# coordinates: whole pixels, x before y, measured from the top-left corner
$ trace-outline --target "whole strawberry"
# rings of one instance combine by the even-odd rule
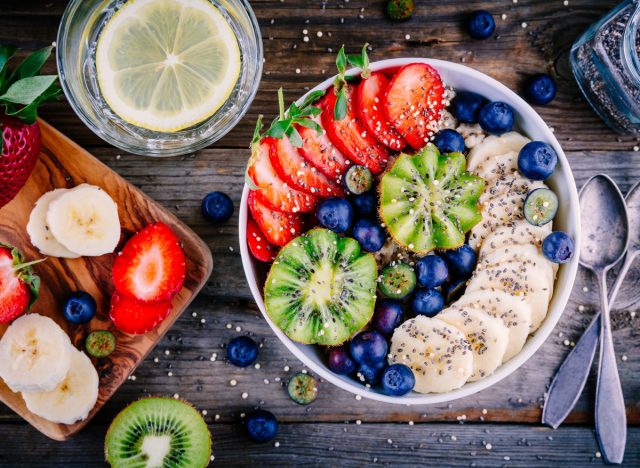
[[[38,106],[44,102],[55,99],[60,95],[61,91],[57,83],[57,75],[40,76],[38,73],[51,54],[52,46],[36,51],[27,57],[10,73],[7,68],[7,63],[17,51],[16,46],[0,46],[0,130],[2,134],[0,158],[0,208],[10,202],[25,184],[36,164],[41,148],[40,130],[36,120]]]
[[[0,244],[0,323],[8,323],[17,318],[29,309],[38,297],[40,281],[39,277],[35,275],[31,267],[34,263],[39,263],[41,260],[25,263],[22,254],[16,249],[5,244]]]

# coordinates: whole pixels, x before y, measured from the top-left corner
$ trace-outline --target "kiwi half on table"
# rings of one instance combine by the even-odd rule
[[[377,265],[373,255],[362,252],[359,243],[352,238],[342,237],[327,229],[315,228],[293,240],[282,249],[273,263],[266,282],[264,295],[267,315],[292,340],[303,343],[336,346],[346,341],[367,324],[373,315],[376,291]]]
[[[185,402],[170,398],[152,397],[136,401],[123,410],[113,421],[107,433],[105,444],[105,459],[113,468],[199,468],[209,466],[211,453],[211,435],[202,417],[195,408]]]
[[[455,249],[464,243],[465,233],[481,220],[482,216],[477,202],[484,189],[485,180],[466,171],[466,157],[460,152],[441,154],[433,144],[429,144],[415,155],[401,154],[382,178],[379,188],[380,192],[380,215],[389,232],[396,241],[410,251],[420,254],[425,254],[434,249]]]

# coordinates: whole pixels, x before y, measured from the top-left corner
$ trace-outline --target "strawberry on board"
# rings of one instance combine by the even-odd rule
[[[328,137],[326,132],[320,134],[314,129],[298,125],[297,129],[303,141],[303,146],[297,149],[300,154],[313,166],[332,180],[340,182],[343,176],[350,164],[350,160],[343,155],[331,142]],[[319,125],[321,125],[320,119],[316,116],[313,120]]]
[[[247,220],[247,242],[253,257],[262,262],[270,262],[275,259],[279,249],[276,245],[270,243],[266,238],[255,221],[249,216]]]
[[[332,143],[346,156],[354,163],[365,166],[374,174],[380,174],[385,168],[389,155],[388,149],[383,145],[369,132],[364,127],[357,116],[354,100],[356,91],[355,86],[349,84],[344,87],[347,102],[346,109],[346,114],[342,120],[335,119],[336,94],[332,91],[328,92],[322,102],[322,112],[321,117],[322,125]]]
[[[273,209],[288,213],[309,212],[313,210],[318,200],[315,196],[305,193],[288,186],[278,175],[271,163],[269,154],[272,146],[276,143],[276,139],[268,137],[263,139],[256,147],[249,162],[247,173],[253,183],[257,186],[263,200]]]
[[[424,147],[436,130],[440,117],[440,113],[444,106],[443,101],[445,90],[438,72],[432,67],[423,63],[412,63],[404,66],[396,73],[388,86],[384,102],[384,107],[389,121],[415,150]]]
[[[389,82],[386,76],[380,72],[372,72],[369,78],[363,79],[358,86],[357,95],[357,107],[361,121],[368,131],[375,136],[377,140],[393,150],[398,151],[402,150],[406,145],[406,141],[391,125],[384,110],[384,98]]]
[[[126,244],[115,260],[112,273],[116,291],[122,295],[143,302],[154,302],[165,301],[176,295],[182,288],[186,273],[186,263],[185,256],[178,239],[171,229],[165,224],[159,222],[147,226],[132,237]]]
[[[110,307],[110,317],[117,328],[123,332],[130,334],[143,334],[151,330],[160,323],[168,316],[172,309],[172,304],[171,300],[167,300],[151,303],[142,302],[122,294],[116,291],[112,296]]]
[[[22,254],[16,249],[5,244],[0,244],[0,323],[9,323],[20,316],[29,309],[38,298],[40,281],[39,277],[33,273],[31,265],[38,263],[43,260],[25,263]]]
[[[280,212],[272,209],[263,203],[259,196],[261,192],[255,191],[250,191],[248,198],[248,205],[253,218],[266,238],[269,242],[278,246],[283,246],[303,232],[304,228],[303,222],[300,215]]]
[[[344,193],[343,189],[332,180],[319,171],[303,158],[286,136],[280,139],[276,139],[271,146],[270,151],[270,161],[280,178],[296,189],[312,195],[320,197],[342,196]]]

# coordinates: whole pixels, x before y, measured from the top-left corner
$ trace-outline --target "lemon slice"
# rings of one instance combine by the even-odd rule
[[[175,132],[194,125],[213,115],[229,97],[239,77],[241,61],[237,38],[227,21],[216,7],[207,0],[130,0],[110,18],[99,37],[96,54],[97,77],[102,95],[113,111],[130,124],[158,132]]]

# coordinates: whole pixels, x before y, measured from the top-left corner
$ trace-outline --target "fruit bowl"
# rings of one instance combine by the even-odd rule
[[[548,313],[543,323],[529,338],[520,352],[501,366],[492,374],[478,381],[467,383],[460,388],[446,393],[430,394],[410,393],[401,397],[387,395],[380,389],[368,388],[346,376],[334,374],[327,366],[323,350],[318,346],[297,343],[288,338],[267,316],[262,290],[266,272],[265,267],[254,260],[249,251],[247,243],[247,228],[249,187],[245,185],[240,207],[239,236],[243,267],[253,296],[263,315],[274,332],[290,351],[310,369],[326,380],[347,391],[374,400],[399,404],[432,404],[446,402],[473,394],[491,386],[508,376],[526,362],[546,340],[558,321],[568,301],[578,268],[578,254],[567,263],[560,265]],[[426,63],[438,70],[445,84],[457,90],[474,91],[493,101],[503,101],[512,106],[515,114],[515,128],[532,139],[546,142],[554,148],[558,156],[558,165],[552,176],[546,181],[558,196],[559,206],[553,230],[563,230],[574,238],[576,252],[580,251],[580,229],[578,196],[575,182],[568,162],[558,142],[551,131],[534,109],[515,93],[499,82],[482,73],[465,66],[441,60],[414,58],[400,58],[374,62],[370,64],[371,71],[394,71],[407,64],[419,62]],[[329,89],[336,77],[332,77],[323,82],[309,92]],[[346,73],[351,76],[358,74],[361,69],[353,69]],[[297,100],[300,104],[306,95]]]

